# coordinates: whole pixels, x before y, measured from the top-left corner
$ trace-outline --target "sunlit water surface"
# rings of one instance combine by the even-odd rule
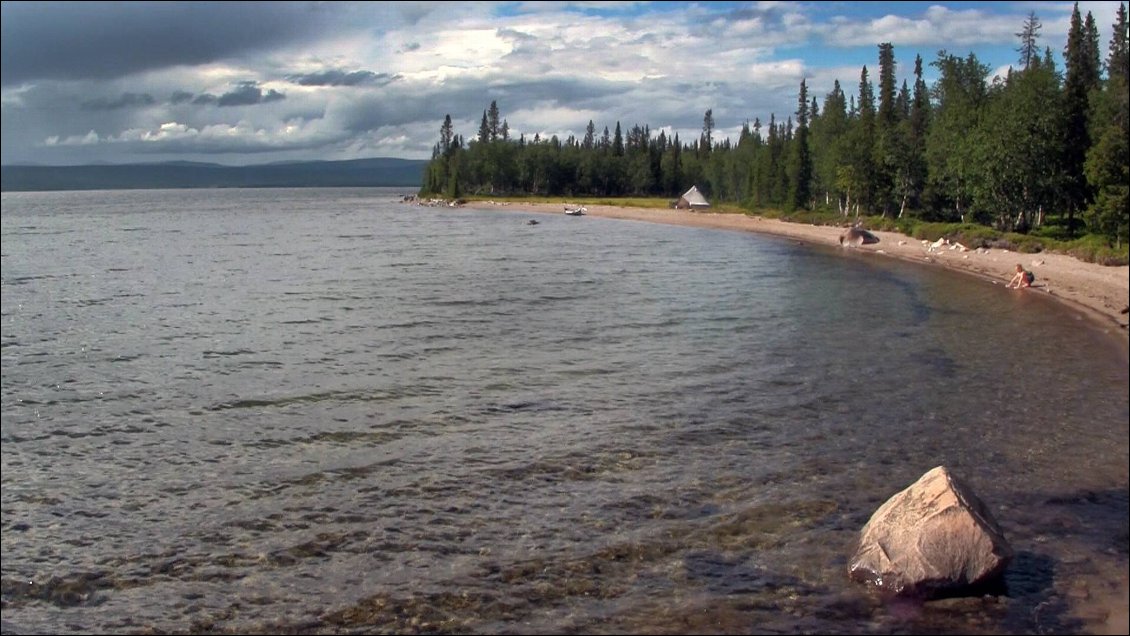
[[[4,193],[2,221],[2,567],[4,632],[938,633],[943,634],[1081,632],[1091,630],[1095,592],[1127,575],[1128,363],[1118,340],[1052,299],[933,269],[749,234],[562,215],[535,215],[410,206],[394,190],[261,190]],[[1018,555],[1006,575],[1007,594],[910,605],[885,601],[847,577],[846,565],[861,526],[886,499],[938,464],[950,467],[989,505]]]

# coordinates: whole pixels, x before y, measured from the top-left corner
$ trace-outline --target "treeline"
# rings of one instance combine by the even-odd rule
[[[1121,4],[1104,59],[1098,29],[1090,12],[1083,19],[1076,4],[1064,53],[1065,70],[1057,69],[1051,50],[1037,46],[1041,24],[1033,11],[1018,32],[1019,67],[1003,78],[987,79],[990,70],[971,53],[963,58],[941,51],[932,63],[940,78],[929,88],[923,79],[923,59],[916,57],[912,85],[897,86],[895,53],[891,43],[879,44],[877,85],[863,66],[855,95],[847,97],[837,80],[821,104],[801,81],[796,110],[785,120],[746,122],[737,141],[715,140],[712,110],[705,111],[701,136],[691,141],[652,132],[646,124],[598,132],[591,120],[583,138],[512,138],[495,102],[484,112],[477,137],[469,142],[453,131],[450,115],[445,118],[420,193],[456,198],[470,194],[506,195],[676,197],[694,184],[714,201],[736,203],[750,210],[833,210],[845,216],[865,215],[982,224],[1004,231],[1039,232],[1066,239],[1088,233],[1104,236],[1113,246],[1127,242],[1130,225],[1128,136],[1130,77],[1126,4]]]

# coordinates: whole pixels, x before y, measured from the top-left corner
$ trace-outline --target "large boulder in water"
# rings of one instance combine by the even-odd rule
[[[901,596],[912,596],[925,599],[957,595],[985,587],[999,580],[1014,555],[999,526],[986,507],[970,488],[942,465],[927,472],[914,484],[893,496],[876,511],[862,530],[857,549],[850,561],[849,572],[852,579]]]

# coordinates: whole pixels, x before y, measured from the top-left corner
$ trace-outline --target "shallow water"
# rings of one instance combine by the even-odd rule
[[[1039,294],[1019,294],[961,275],[748,234],[583,217],[535,215],[407,206],[397,202],[399,191],[329,189],[6,193],[2,197],[2,563],[4,632],[913,633],[1091,632],[1095,594],[1127,574],[1129,368],[1125,348],[1101,328]],[[943,463],[963,477],[992,509],[1017,554],[1003,595],[911,605],[887,602],[846,578],[846,564],[859,530],[881,502]]]

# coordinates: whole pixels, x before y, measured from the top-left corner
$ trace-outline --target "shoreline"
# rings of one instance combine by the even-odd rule
[[[946,244],[937,246],[896,232],[872,231],[880,240],[874,244],[843,248],[876,254],[922,265],[943,267],[1003,285],[1013,277],[1016,263],[1037,274],[1034,286],[1016,293],[1046,293],[1070,308],[1077,310],[1101,328],[1119,339],[1125,351],[1130,351],[1130,338],[1127,326],[1130,315],[1121,312],[1130,304],[1130,266],[1106,266],[1084,262],[1069,255],[1046,253],[1030,254],[995,248],[965,249],[958,245]],[[590,205],[585,207],[588,216],[747,232],[792,239],[818,245],[841,247],[839,238],[846,228],[803,224],[740,214],[670,209]],[[562,205],[557,203],[519,203],[484,201],[471,201],[460,206],[467,208],[545,214],[562,214]]]

